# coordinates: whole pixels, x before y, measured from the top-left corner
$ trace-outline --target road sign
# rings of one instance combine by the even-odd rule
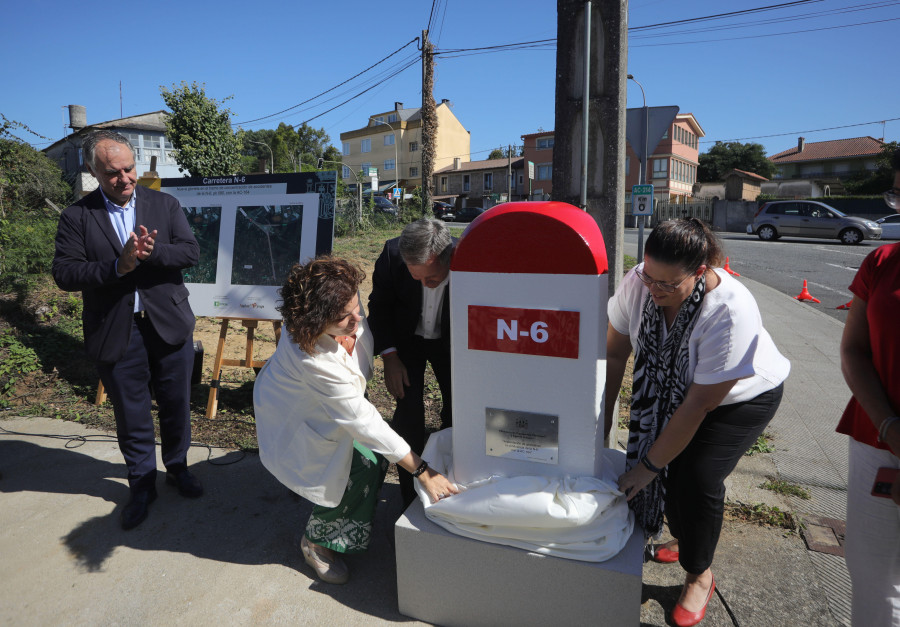
[[[653,185],[634,185],[632,189],[632,215],[643,215],[648,216],[653,214]]]
[[[394,187],[396,188],[393,188],[393,197],[399,199],[402,197],[402,189],[398,187]]]

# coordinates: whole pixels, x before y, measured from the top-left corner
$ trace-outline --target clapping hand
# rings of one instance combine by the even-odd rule
[[[122,274],[127,274],[135,269],[138,261],[144,261],[150,257],[153,251],[158,230],[154,230],[150,233],[145,226],[141,225],[139,228],[139,235],[132,231],[124,247],[117,266],[117,271]]]

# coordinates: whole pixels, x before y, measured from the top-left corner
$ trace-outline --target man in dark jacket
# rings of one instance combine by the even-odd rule
[[[187,470],[187,453],[191,439],[189,400],[193,352],[192,335],[195,321],[181,271],[198,263],[199,247],[176,198],[146,188],[136,189],[135,153],[126,137],[111,131],[96,131],[83,141],[83,153],[86,166],[101,187],[64,210],[59,222],[52,272],[57,285],[63,290],[83,292],[83,324],[86,352],[97,364],[100,378],[114,406],[119,445],[127,466],[131,498],[120,515],[123,529],[135,527],[147,517],[149,504],[157,497],[155,440],[151,404],[151,387],[157,401],[163,460],[167,470],[166,482],[176,487],[182,496],[197,497],[203,494],[202,484]]]
[[[449,269],[455,240],[443,222],[433,219],[421,219],[406,226],[400,237],[387,241],[373,271],[373,288],[369,300],[368,321],[373,334],[375,353],[382,355],[386,388],[398,400],[391,427],[408,442],[413,450],[422,450],[425,441],[424,400],[424,375],[426,364],[430,363],[440,388],[443,403],[441,413],[443,427],[450,427],[452,418],[450,365]],[[400,473],[400,485],[405,506],[415,498],[412,478],[408,473]]]

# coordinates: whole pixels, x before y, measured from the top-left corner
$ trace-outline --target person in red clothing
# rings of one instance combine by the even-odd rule
[[[881,498],[872,494],[879,468],[900,469],[900,326],[896,323],[900,315],[900,243],[879,246],[867,256],[849,288],[854,295],[841,341],[841,366],[844,377],[853,395],[840,420],[837,431],[850,436],[845,554],[852,585],[852,623],[859,626],[900,625],[900,474],[889,492]],[[900,149],[891,156],[894,175],[893,188],[884,194],[886,203],[894,210],[900,211]]]

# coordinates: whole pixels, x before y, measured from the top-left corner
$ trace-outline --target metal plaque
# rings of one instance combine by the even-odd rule
[[[559,417],[555,415],[541,414],[529,412],[491,408],[486,408],[486,454],[490,456],[558,465],[559,431]]]

